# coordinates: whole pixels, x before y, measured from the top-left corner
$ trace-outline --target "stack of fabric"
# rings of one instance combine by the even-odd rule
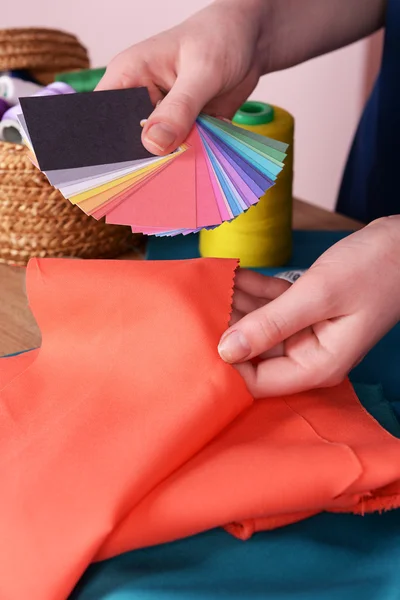
[[[217,343],[228,322],[236,261],[212,259],[142,262],[136,261],[75,261],[46,259],[31,261],[26,275],[30,305],[42,332],[41,349],[0,361],[0,474],[3,489],[0,500],[0,596],[12,600],[65,600],[90,563],[114,558],[91,568],[71,596],[78,599],[155,598],[269,597],[331,598],[332,589],[347,598],[381,598],[383,589],[395,585],[398,574],[399,530],[400,476],[400,429],[380,391],[372,388],[358,390],[363,406],[348,381],[332,389],[254,401],[237,372],[218,358]],[[381,531],[395,557],[383,567],[379,556]],[[384,582],[372,559],[393,578]],[[340,581],[335,584],[337,557],[341,559]],[[385,516],[358,516],[391,509]],[[227,532],[200,533],[217,527],[224,527]],[[189,536],[188,540],[167,546],[159,545]],[[313,516],[323,512],[355,514]],[[367,537],[378,530],[378,542]]]

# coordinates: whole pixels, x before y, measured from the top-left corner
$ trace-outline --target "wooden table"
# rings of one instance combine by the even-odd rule
[[[24,289],[25,273],[25,268],[0,265],[0,356],[39,346],[40,342],[40,334],[37,326],[28,307]],[[355,230],[361,227],[359,223],[343,216],[329,212],[296,199],[294,206],[294,228],[306,230]]]

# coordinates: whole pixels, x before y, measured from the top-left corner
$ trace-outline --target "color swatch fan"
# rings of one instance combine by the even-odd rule
[[[19,119],[34,162],[46,175],[52,185],[87,214],[97,219],[104,217],[108,223],[131,226],[133,232],[159,236],[191,233],[204,228],[212,228],[233,219],[258,202],[259,198],[272,186],[283,167],[287,145],[247,131],[222,120],[203,115],[199,116],[185,143],[173,153],[163,157],[156,157],[148,152],[141,143],[141,121],[150,115],[153,108],[146,88],[131,89],[40,97],[22,98]]]

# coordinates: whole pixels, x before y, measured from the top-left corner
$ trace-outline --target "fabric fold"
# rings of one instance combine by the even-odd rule
[[[114,527],[146,494],[206,444],[253,401],[240,376],[218,358],[217,343],[229,319],[235,262],[210,259],[171,263],[166,270],[164,262],[33,260],[28,267],[27,286],[30,305],[42,332],[42,347],[33,363],[3,389],[0,396],[0,478],[2,485],[0,504],[0,596],[9,600],[25,598],[44,600],[66,597]]]
[[[167,542],[220,526],[243,540],[257,531],[279,527],[324,511],[361,513],[400,506],[400,441],[390,435],[362,408],[348,380],[336,387],[285,397],[253,401],[238,373],[218,357],[217,344],[228,323],[236,261],[209,259],[166,262],[31,260],[26,277],[30,305],[42,332],[42,346],[39,350],[0,361],[0,579],[0,597],[9,600],[64,600],[89,564],[132,549]]]

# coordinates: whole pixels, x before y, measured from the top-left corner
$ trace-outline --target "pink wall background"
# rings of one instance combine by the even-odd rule
[[[366,90],[366,71],[370,57],[369,44],[364,41],[287,71],[264,77],[252,97],[277,104],[292,112],[296,119],[295,176],[295,192],[296,196],[329,209],[333,209],[344,163],[364,103]],[[47,26],[64,29],[77,34],[90,51],[93,66],[103,66],[118,52],[128,46],[177,23],[192,13],[209,3],[205,0],[153,0],[137,6],[134,0],[113,0],[107,4],[97,0],[20,0],[20,2],[8,3],[7,10],[3,12],[1,27]]]

